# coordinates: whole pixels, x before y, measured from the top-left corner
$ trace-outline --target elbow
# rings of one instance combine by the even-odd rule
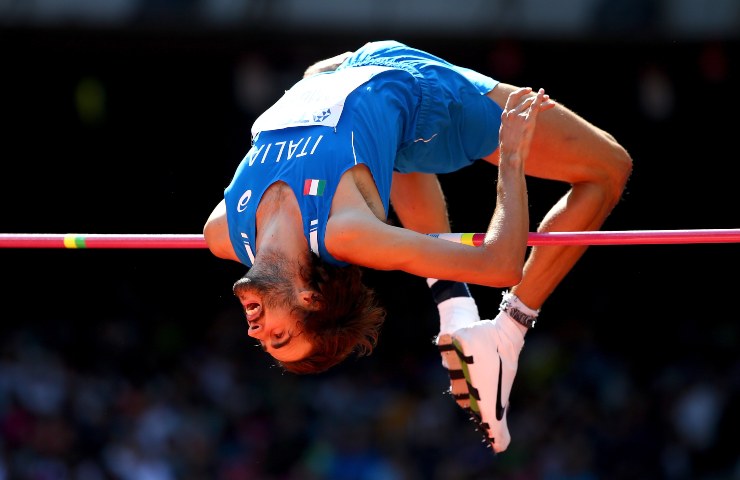
[[[511,287],[520,283],[523,277],[523,264],[513,264],[509,265],[499,265],[495,268],[489,271],[484,273],[483,277],[479,283],[485,286],[496,288],[506,288]]]

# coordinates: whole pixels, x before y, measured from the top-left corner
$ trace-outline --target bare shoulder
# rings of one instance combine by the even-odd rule
[[[209,250],[216,256],[224,259],[238,261],[229,237],[225,203],[223,199],[213,210],[203,227],[203,235]]]

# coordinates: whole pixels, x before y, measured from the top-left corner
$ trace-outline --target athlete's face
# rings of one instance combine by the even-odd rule
[[[247,318],[249,336],[258,340],[263,349],[279,362],[292,362],[301,360],[310,354],[312,346],[303,329],[302,323],[305,313],[302,303],[300,276],[293,274],[286,262],[279,258],[268,257],[262,259],[252,267],[246,275],[234,284],[233,290],[243,307]]]

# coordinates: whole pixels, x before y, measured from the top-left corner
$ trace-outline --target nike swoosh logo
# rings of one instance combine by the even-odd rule
[[[505,409],[501,402],[502,373],[502,360],[499,354],[499,367],[498,382],[496,402],[496,418],[499,422],[504,418]]]

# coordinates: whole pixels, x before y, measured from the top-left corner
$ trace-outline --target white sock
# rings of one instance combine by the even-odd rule
[[[503,300],[509,302],[513,306],[522,312],[530,316],[536,317],[540,314],[540,310],[535,310],[529,307],[522,302],[519,297],[512,293],[506,290],[503,295]]]
[[[501,312],[504,312],[504,305],[508,304],[511,307],[528,316],[537,318],[541,310],[535,310],[529,307],[522,302],[519,297],[508,291],[504,291],[502,302],[499,308]],[[506,317],[517,325],[520,331],[524,334],[530,329],[528,327],[519,322],[507,313]]]
[[[439,281],[436,279],[427,279],[427,283],[431,290],[438,309],[440,320],[440,334],[449,334],[460,328],[467,326],[480,320],[479,311],[474,299],[472,297],[466,284],[461,282]]]

